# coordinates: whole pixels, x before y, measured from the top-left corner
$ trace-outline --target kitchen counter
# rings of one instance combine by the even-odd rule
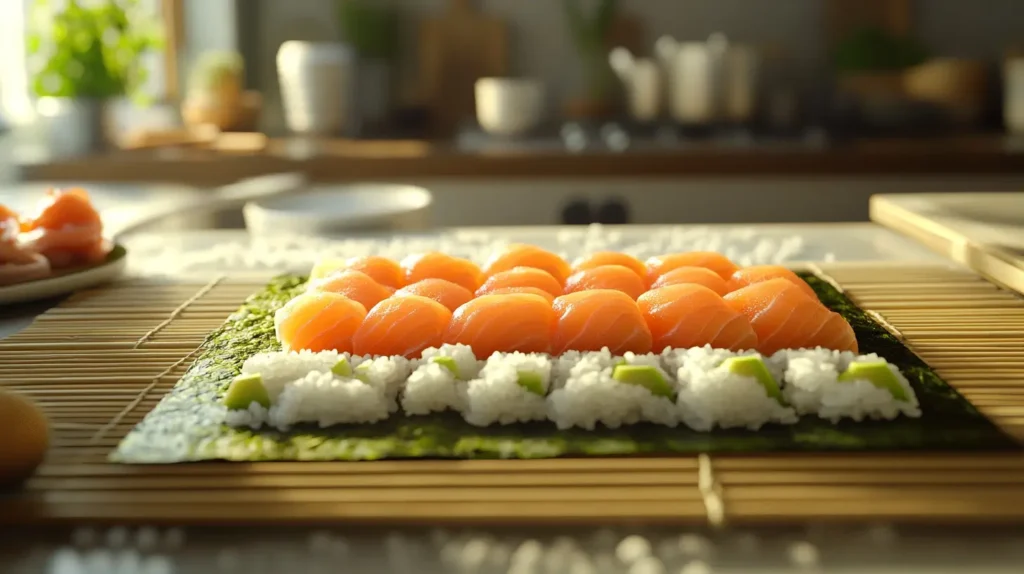
[[[619,152],[599,151],[575,153],[556,148],[513,148],[466,152],[451,145],[412,140],[400,141],[352,141],[334,140],[312,145],[293,139],[272,140],[265,150],[257,152],[228,152],[198,149],[168,149],[121,151],[100,156],[75,159],[54,159],[39,155],[18,161],[22,177],[28,180],[152,181],[215,185],[266,172],[301,170],[317,181],[331,181],[430,178],[504,178],[672,177],[699,178],[849,176],[1011,174],[1024,174],[1024,148],[1015,140],[994,136],[975,136],[959,138],[868,140],[821,146],[779,143],[775,144],[727,145],[711,143],[690,143],[670,148],[646,147]]]

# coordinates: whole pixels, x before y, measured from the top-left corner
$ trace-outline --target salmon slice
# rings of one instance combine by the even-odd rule
[[[391,259],[380,256],[372,255],[350,258],[343,260],[326,260],[323,264],[322,274],[326,275],[341,269],[359,271],[367,275],[381,285],[394,289],[402,288],[405,284],[405,272],[398,263]],[[332,269],[333,265],[338,265]]]
[[[474,295],[471,291],[462,286],[443,279],[430,278],[411,284],[396,292],[395,296],[416,295],[431,299],[441,304],[453,312],[459,307],[473,299]]]
[[[407,358],[418,358],[424,349],[441,346],[444,333],[452,317],[452,312],[439,303],[431,299],[416,295],[404,295],[383,300],[370,310],[362,324],[352,336],[353,354],[368,356],[403,356]]]
[[[640,354],[650,352],[652,344],[652,334],[645,321],[636,302],[623,292],[614,290],[590,290],[564,295],[555,299],[553,308],[558,318],[552,346],[552,353],[558,355],[570,350],[583,351],[599,351],[606,346],[613,354],[621,354],[629,351]]]
[[[727,282],[712,270],[701,267],[681,267],[666,273],[658,278],[651,286],[651,290],[673,285],[694,284],[703,286],[722,296],[728,293]]]
[[[51,275],[51,267],[47,259],[41,255],[27,252],[19,249],[16,245],[8,243],[0,243],[0,286],[7,286],[45,278]]]
[[[103,225],[98,211],[93,207],[87,193],[80,189],[59,190],[50,189],[37,215],[21,221],[21,229],[24,234],[23,243],[30,251],[42,254],[54,269],[79,264],[94,264],[102,261],[112,249],[113,245],[103,239]]]
[[[752,284],[773,279],[784,279],[790,281],[809,296],[817,299],[817,294],[810,285],[788,268],[776,265],[760,265],[742,268],[736,271],[727,282],[728,291],[732,292]]]
[[[792,349],[821,347],[834,350],[858,352],[858,346],[854,330],[844,318],[821,304],[817,298],[811,298],[798,286],[786,279],[777,278],[752,284],[730,293],[723,298],[731,308],[748,318],[758,338],[758,351],[767,355],[782,349]]]
[[[718,293],[702,285],[691,283],[665,286],[649,291],[641,296],[637,302],[644,318],[651,331],[653,340],[652,349],[658,353],[668,347],[682,349],[710,345],[714,348],[738,351],[757,348],[758,339],[750,322],[746,317],[731,308]]]
[[[489,277],[477,291],[477,295],[485,295],[501,289],[525,287],[530,287],[542,290],[556,297],[563,293],[562,284],[548,272],[538,268],[526,267],[519,267],[497,273]]]
[[[646,265],[638,259],[625,253],[608,251],[602,251],[578,258],[572,263],[572,269],[575,273],[580,271],[608,265],[619,265],[628,268],[634,272],[637,276],[646,281],[647,273]]]
[[[471,291],[475,291],[481,284],[483,279],[479,266],[468,260],[437,252],[410,255],[400,263],[405,272],[406,284],[412,284],[428,278],[443,279],[461,286]]]
[[[635,300],[646,291],[647,287],[644,280],[629,268],[621,265],[605,265],[582,270],[575,273],[566,280],[565,287],[565,293],[572,293],[590,290],[603,289],[620,291],[628,295]]]
[[[349,269],[340,271],[323,278],[309,283],[308,290],[313,291],[330,292],[339,294],[358,302],[367,310],[372,309],[376,304],[393,295],[393,290],[378,283],[365,273]]]
[[[553,332],[555,327],[555,314],[549,302],[541,296],[527,293],[484,294],[456,310],[444,339],[445,343],[470,345],[478,359],[485,359],[496,352],[546,353],[550,351]]]
[[[507,287],[496,289],[486,294],[491,295],[520,293],[537,295],[547,300],[549,304],[553,303],[554,299],[556,295],[542,289],[535,287],[524,286],[522,287]]]
[[[507,271],[519,267],[528,267],[544,270],[554,277],[561,287],[572,271],[568,263],[558,255],[533,245],[523,244],[511,244],[501,251],[495,254],[486,264],[483,269],[485,277],[489,277],[501,272]]]
[[[646,263],[649,283],[653,284],[663,275],[675,269],[682,267],[702,267],[712,270],[726,281],[739,269],[737,265],[720,253],[696,251],[682,253],[668,254],[649,258]]]
[[[286,351],[296,351],[307,350],[315,352],[334,350],[341,352],[352,352],[352,337],[367,315],[365,308],[359,303],[336,293],[322,292],[308,292],[295,297],[275,313],[275,328],[278,339]]]

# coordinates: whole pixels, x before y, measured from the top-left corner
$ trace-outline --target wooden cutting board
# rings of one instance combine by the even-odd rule
[[[937,194],[897,194],[871,196],[870,213],[871,220],[917,240],[937,252],[971,269],[990,280],[1024,294],[1024,193],[941,193]]]
[[[421,77],[424,99],[431,112],[435,135],[446,137],[452,135],[461,122],[475,115],[474,82],[481,77],[508,76],[508,31],[504,21],[479,14],[471,0],[448,0],[447,11],[442,16],[425,20],[421,25],[420,34]]]

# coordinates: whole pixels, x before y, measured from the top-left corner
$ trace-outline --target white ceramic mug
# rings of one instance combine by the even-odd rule
[[[285,116],[289,129],[296,133],[314,135],[336,134],[346,128],[351,116],[353,101],[353,78],[354,56],[344,44],[289,41],[282,44],[277,54],[277,68]]]
[[[542,119],[545,99],[545,88],[538,80],[507,78],[481,78],[475,84],[476,113],[478,122],[485,131],[496,135],[509,136],[520,135],[536,127]]]

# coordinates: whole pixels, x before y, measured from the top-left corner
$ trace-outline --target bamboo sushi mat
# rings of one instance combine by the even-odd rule
[[[659,458],[480,461],[392,461],[349,463],[206,463],[157,466],[125,466],[106,463],[106,456],[188,368],[198,344],[264,282],[235,278],[203,283],[156,284],[141,280],[77,294],[44,315],[24,331],[0,343],[0,385],[31,396],[50,416],[55,431],[49,459],[16,499],[0,499],[0,523],[46,523],[64,521],[139,523],[256,522],[270,523],[340,521],[422,523],[608,522],[731,523],[887,520],[955,523],[1024,520],[1024,454],[760,454]],[[864,308],[882,319],[951,384],[1008,433],[1024,442],[1024,299],[962,270],[886,264],[830,264],[819,269]]]

